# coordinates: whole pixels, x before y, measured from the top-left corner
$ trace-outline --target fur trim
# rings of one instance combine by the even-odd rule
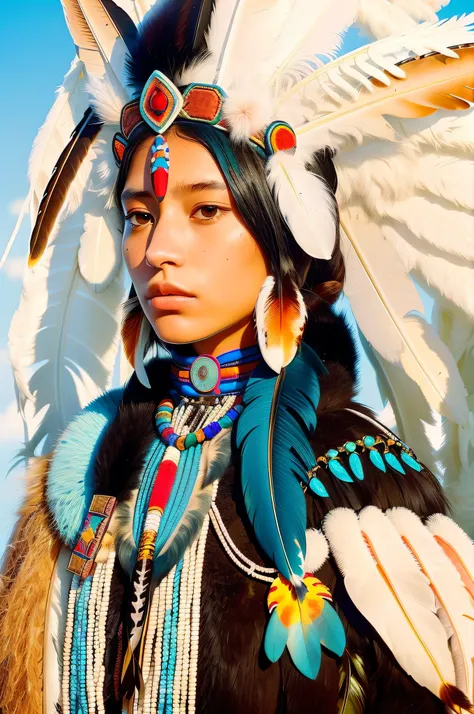
[[[326,539],[322,532],[316,529],[306,529],[306,556],[304,566],[306,572],[316,573],[325,563],[329,555],[329,547]]]
[[[95,400],[78,415],[67,427],[56,448],[48,478],[47,493],[48,504],[56,526],[63,541],[70,547],[74,547],[95,490],[94,473],[99,446],[110,422],[116,413],[122,396],[122,389],[116,389],[108,392]]]
[[[60,549],[60,541],[55,537],[46,505],[46,477],[48,469],[48,457],[33,460],[27,474],[27,496],[3,563],[0,593],[0,694],[1,710],[3,714],[37,714],[42,711],[42,678],[44,623],[51,578]]]
[[[226,99],[223,106],[223,116],[230,126],[230,133],[231,137],[234,141],[243,142],[261,130],[270,123],[272,111],[271,102],[270,98],[262,88],[257,87],[259,93],[251,94],[248,87],[245,90],[237,88],[232,92],[232,96]]]

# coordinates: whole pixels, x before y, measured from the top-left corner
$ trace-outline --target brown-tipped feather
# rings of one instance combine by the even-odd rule
[[[474,714],[474,707],[466,695],[454,685],[444,683],[440,689],[439,698],[449,707],[455,712],[461,714],[462,711],[469,712],[470,714]]]
[[[306,317],[306,311],[299,290],[290,278],[281,280],[280,289],[275,285],[267,301],[265,313],[265,321],[268,349],[281,349],[282,357],[282,366],[284,367],[290,363],[295,355],[303,334]]]
[[[143,313],[137,297],[132,297],[124,304],[124,314],[121,327],[121,336],[123,344],[124,352],[129,363],[135,368],[135,352],[139,337],[143,317]]]
[[[299,137],[331,121],[330,127],[338,132],[338,122],[366,121],[371,124],[375,121],[384,122],[383,115],[389,115],[401,118],[415,118],[430,115],[439,109],[458,110],[468,109],[474,100],[474,46],[467,46],[455,49],[460,58],[452,58],[437,54],[411,59],[401,64],[406,74],[406,78],[398,78],[390,75],[390,85],[386,86],[372,78],[373,92],[363,90],[357,100],[343,105],[328,115],[303,125],[296,133]]]
[[[48,466],[48,457],[35,460],[28,473],[27,497],[20,511],[20,517],[3,563],[0,591],[0,709],[3,714],[38,714],[43,710],[42,699],[42,679],[44,624],[50,583],[54,567],[60,548],[60,543],[53,531],[46,505],[46,477]]]
[[[53,170],[52,175],[47,185],[40,204],[30,241],[30,248],[28,262],[29,267],[34,266],[43,254],[59,213],[63,205],[69,189],[76,176],[78,171],[102,125],[91,108],[88,108],[83,117],[72,133],[71,138],[61,154]]]
[[[136,40],[136,28],[132,20],[125,11],[112,0],[89,0],[85,9],[87,16],[100,22],[104,28],[111,25],[122,38],[129,49]],[[75,45],[81,49],[96,50],[100,48],[85,16],[83,6],[76,0],[62,0],[63,8],[67,25]]]

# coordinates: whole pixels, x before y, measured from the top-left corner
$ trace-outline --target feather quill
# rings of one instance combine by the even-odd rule
[[[250,378],[244,394],[244,409],[237,423],[236,442],[241,454],[242,464],[242,486],[247,512],[259,542],[280,573],[298,589],[304,574],[306,511],[304,495],[298,480],[305,477],[314,462],[314,454],[308,439],[316,427],[316,410],[319,400],[318,357],[304,342],[299,353],[289,366],[276,375],[263,364]]]
[[[454,666],[448,645],[446,631],[436,615],[436,601],[428,580],[422,573],[390,521],[379,509],[369,506],[360,512],[359,517],[349,509],[336,509],[327,516],[324,523],[324,531],[339,568],[344,576],[345,587],[354,604],[375,628],[396,657],[400,665],[422,686],[427,688],[451,707],[466,704],[466,697],[454,686],[455,676]]]
[[[28,263],[29,267],[34,266],[43,254],[59,213],[64,203],[66,195],[78,172],[80,167],[102,126],[92,110],[88,109],[85,113],[83,118],[74,131],[69,142],[59,157],[39,207],[37,216],[30,240],[30,247]]]
[[[259,294],[255,309],[258,341],[262,355],[273,371],[278,373],[292,361],[295,355],[302,337],[307,314],[304,302],[299,290],[290,278],[282,278],[278,284],[273,276],[268,276],[264,282]]]
[[[284,151],[278,151],[267,163],[267,176],[268,182],[275,195],[280,210],[295,240],[308,255],[315,258],[329,260],[335,247],[337,219],[334,198],[324,179],[306,170],[304,164],[297,152],[293,155]]]
[[[473,669],[474,653],[474,605],[464,587],[459,573],[428,530],[422,523],[416,514],[404,508],[396,508],[388,511],[387,515],[401,536],[405,544],[412,553],[424,575],[429,579],[431,587],[453,634],[450,639],[450,646],[456,673],[456,684],[471,701],[474,697],[474,673]]]

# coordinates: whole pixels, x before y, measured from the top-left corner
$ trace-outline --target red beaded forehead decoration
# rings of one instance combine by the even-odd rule
[[[115,135],[113,141],[113,150],[116,161],[120,166],[128,140],[136,127],[145,122],[158,134],[162,134],[178,119],[203,122],[224,130],[228,129],[222,110],[226,95],[220,86],[202,83],[191,83],[180,91],[164,74],[156,70],[151,75],[144,87],[140,99],[129,102],[121,111],[121,132]],[[257,135],[250,137],[251,144],[265,157],[269,157],[279,150],[296,150],[296,134],[290,125],[281,121],[275,121]]]

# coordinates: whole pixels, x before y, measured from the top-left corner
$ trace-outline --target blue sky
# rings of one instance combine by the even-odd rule
[[[0,153],[3,169],[0,173],[0,200],[1,204],[0,255],[13,229],[21,203],[28,190],[27,165],[32,143],[53,102],[55,89],[60,85],[74,55],[74,47],[68,32],[59,0],[23,0],[20,7],[14,3],[6,3],[2,10],[2,22],[0,28],[0,57],[3,116],[0,137]],[[7,356],[7,340],[8,328],[21,293],[21,277],[26,258],[28,242],[28,221],[25,221],[10,256],[0,275],[0,475],[2,494],[0,500],[0,554],[2,553],[15,519],[15,513],[23,493],[22,469],[16,469],[6,476],[12,458],[21,444],[22,436],[21,421],[16,413],[14,387]],[[365,386],[363,400],[378,406],[373,377],[365,367],[362,376]],[[451,0],[449,6],[440,13],[440,18],[467,12],[472,0]],[[343,49],[348,50],[365,43],[356,30],[351,30]]]

